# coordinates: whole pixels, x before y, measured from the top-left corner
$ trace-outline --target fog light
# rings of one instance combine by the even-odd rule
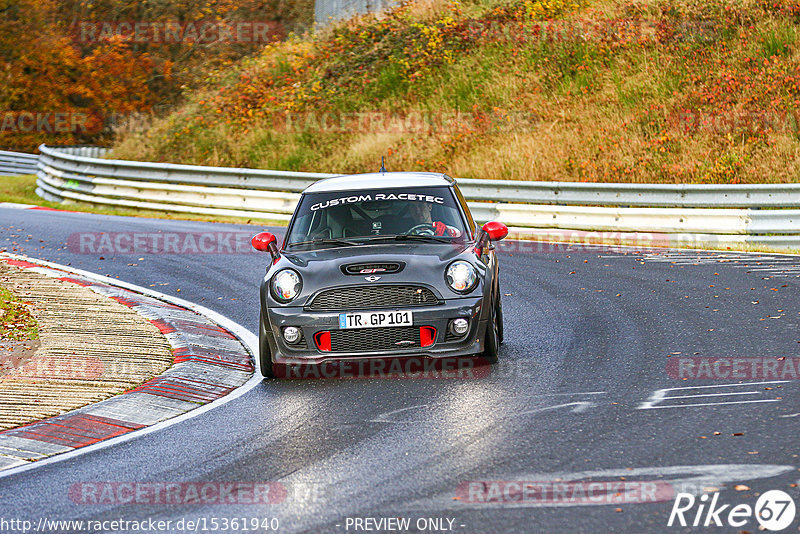
[[[301,333],[299,328],[290,326],[283,329],[283,336],[286,342],[290,344],[294,344],[300,339]]]
[[[467,319],[463,318],[458,318],[451,321],[450,325],[450,329],[452,333],[458,336],[464,335],[467,331],[469,327],[469,323]]]

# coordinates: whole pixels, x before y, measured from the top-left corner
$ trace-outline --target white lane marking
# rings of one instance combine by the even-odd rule
[[[743,395],[757,394],[761,392],[753,391],[746,392],[734,392],[714,393],[706,394],[686,395],[670,397],[663,397],[663,399],[670,399],[693,398],[705,397],[720,396]]]
[[[532,414],[567,407],[576,406],[570,411],[574,413],[582,413],[592,407],[596,407],[597,403],[581,401],[577,402],[568,403],[552,406],[542,407],[529,410],[510,415],[509,417]]]
[[[787,383],[790,381],[764,381],[760,382],[741,383],[731,384],[715,384],[711,385],[689,386],[670,388],[666,388],[665,391],[670,390],[685,390],[694,389],[713,388],[730,387],[734,387],[750,385],[757,385],[775,383]]]
[[[763,266],[741,265],[734,265],[735,268],[744,268],[748,269],[752,271],[765,271],[774,270],[778,268],[785,270],[793,270],[800,269],[800,265],[794,263],[779,267],[769,266]]]
[[[643,260],[662,263],[694,263],[705,264],[730,263],[734,266],[742,266],[736,264],[739,262],[746,262],[752,265],[755,264],[773,262],[793,262],[797,261],[797,255],[788,254],[782,255],[764,255],[756,253],[726,254],[695,254],[687,252],[667,252],[663,253],[644,253],[637,257]],[[606,258],[619,258],[623,256],[601,256]]]
[[[653,406],[647,409],[683,408],[694,407],[700,407],[721,405],[736,404],[761,403],[768,402],[781,402],[777,399],[764,399],[762,400],[729,401],[725,402],[709,403],[701,403],[687,404],[675,405]],[[644,409],[643,407],[638,409]]]
[[[779,417],[785,418],[789,418],[796,417],[800,416],[800,413],[796,413],[792,414],[782,415]]]
[[[104,283],[147,295],[189,309],[207,317],[238,337],[253,356],[255,371],[249,381],[227,395],[179,416],[164,421],[154,425],[68,452],[59,454],[28,464],[0,471],[0,478],[24,472],[45,465],[66,460],[112,446],[155,432],[198,416],[238,398],[257,386],[262,382],[258,356],[258,339],[256,335],[237,323],[218,313],[203,306],[173,296],[87,271],[42,260],[4,252],[3,255],[17,260],[30,262],[76,274]]]
[[[724,483],[773,477],[793,471],[795,466],[790,465],[748,464],[713,465],[663,466],[626,469],[619,468],[577,472],[573,473],[555,473],[548,476],[551,478],[540,478],[526,477],[526,480],[555,480],[559,478],[564,481],[575,481],[602,477],[617,478],[621,476],[630,479],[634,477],[653,476],[661,477],[679,475],[696,475],[692,476],[663,481],[672,485],[676,493],[680,491],[701,491],[704,485],[724,486]]]
[[[605,391],[597,391],[593,392],[587,392],[567,393],[563,393],[541,394],[532,396],[531,398],[547,397],[558,396],[570,396],[593,395],[602,395],[608,393]]]
[[[749,256],[743,254],[693,254],[689,252],[668,252],[666,253],[646,253],[636,258],[637,260],[658,263],[667,263],[678,266],[692,266],[718,264],[728,264],[735,269],[747,269],[750,273],[761,274],[768,274],[769,278],[800,277],[800,266],[797,262],[797,256],[787,255],[779,256],[754,254]],[[608,258],[618,258],[621,256],[608,256]]]
[[[571,413],[582,413],[590,408],[598,406],[595,402],[578,401],[550,406],[539,407],[524,411],[513,413],[503,416],[498,416],[497,419],[506,419],[519,416],[533,414],[552,410],[560,408],[572,407]],[[386,423],[395,424],[416,422],[411,419],[393,419],[393,416],[404,412],[430,407],[426,404],[402,408],[383,413],[373,419],[367,420],[368,423]],[[591,392],[587,393],[566,393],[535,395],[533,398],[560,396],[593,395],[604,394],[606,392]]]
[[[667,393],[676,391],[699,390],[711,388],[732,388],[756,385],[788,383],[790,381],[765,381],[736,384],[719,384],[699,386],[693,386],[659,389],[654,391],[647,401],[642,402],[636,409],[651,409],[673,407],[680,408],[726,404],[736,404],[762,402],[779,402],[779,399],[752,400],[744,401],[731,401],[716,403],[694,404],[676,404],[660,406],[655,406],[666,400],[671,400],[696,397],[701,395],[699,393],[685,395],[667,396]],[[723,392],[715,396],[723,396],[743,393],[734,391],[732,392]],[[755,394],[763,393],[762,391],[753,391],[744,393]]]
[[[677,493],[691,493],[699,496],[709,487],[725,488],[727,484],[775,477],[794,471],[795,467],[791,465],[759,464],[718,464],[710,465],[661,466],[636,468],[616,468],[574,472],[493,474],[482,480],[473,480],[461,482],[481,482],[488,485],[507,483],[545,483],[559,484],[585,481],[589,482],[601,480],[618,481],[622,476],[626,482],[644,481],[661,484],[673,490],[650,499],[632,502],[584,499],[572,500],[549,500],[537,499],[535,495],[526,501],[500,499],[492,502],[471,501],[467,499],[453,499],[453,492],[444,492],[410,504],[408,509],[430,509],[433,504],[438,509],[457,510],[467,508],[524,508],[625,505],[644,504],[672,500]]]

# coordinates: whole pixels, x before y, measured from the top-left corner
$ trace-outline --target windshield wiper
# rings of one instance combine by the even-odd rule
[[[400,241],[405,240],[410,240],[431,241],[443,243],[450,243],[453,241],[447,237],[429,235],[409,234],[398,234],[394,235],[378,236],[369,239],[371,240],[384,239],[388,239]]]
[[[319,238],[306,241],[297,242],[288,244],[287,246],[291,247],[303,245],[325,245],[348,246],[357,246],[363,244],[361,243],[347,240],[343,239],[333,238]]]

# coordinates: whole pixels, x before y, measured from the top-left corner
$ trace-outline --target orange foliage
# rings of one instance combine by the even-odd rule
[[[289,1],[179,0],[157,4],[111,0],[0,0],[0,149],[32,151],[40,144],[107,144],[113,135],[113,127],[128,115],[153,112],[155,106],[165,108],[179,102],[183,92],[195,88],[212,70],[224,68],[243,56],[260,50],[265,43],[252,40],[212,43],[189,39],[170,43],[135,40],[116,31],[95,39],[85,39],[78,31],[88,25],[116,28],[122,23],[141,23],[152,26],[165,23],[205,21],[234,24],[238,21],[270,21],[270,39],[285,36],[287,26],[296,21],[309,22],[314,0]]]

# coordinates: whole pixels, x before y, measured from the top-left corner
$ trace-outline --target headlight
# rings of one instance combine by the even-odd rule
[[[284,269],[275,274],[272,279],[271,286],[273,297],[280,302],[285,303],[289,302],[299,294],[302,286],[302,281],[300,276],[296,271],[289,269]]]
[[[472,290],[475,286],[477,282],[477,274],[475,268],[469,263],[461,259],[450,264],[447,268],[445,277],[447,283],[450,288],[459,293],[466,293]]]

